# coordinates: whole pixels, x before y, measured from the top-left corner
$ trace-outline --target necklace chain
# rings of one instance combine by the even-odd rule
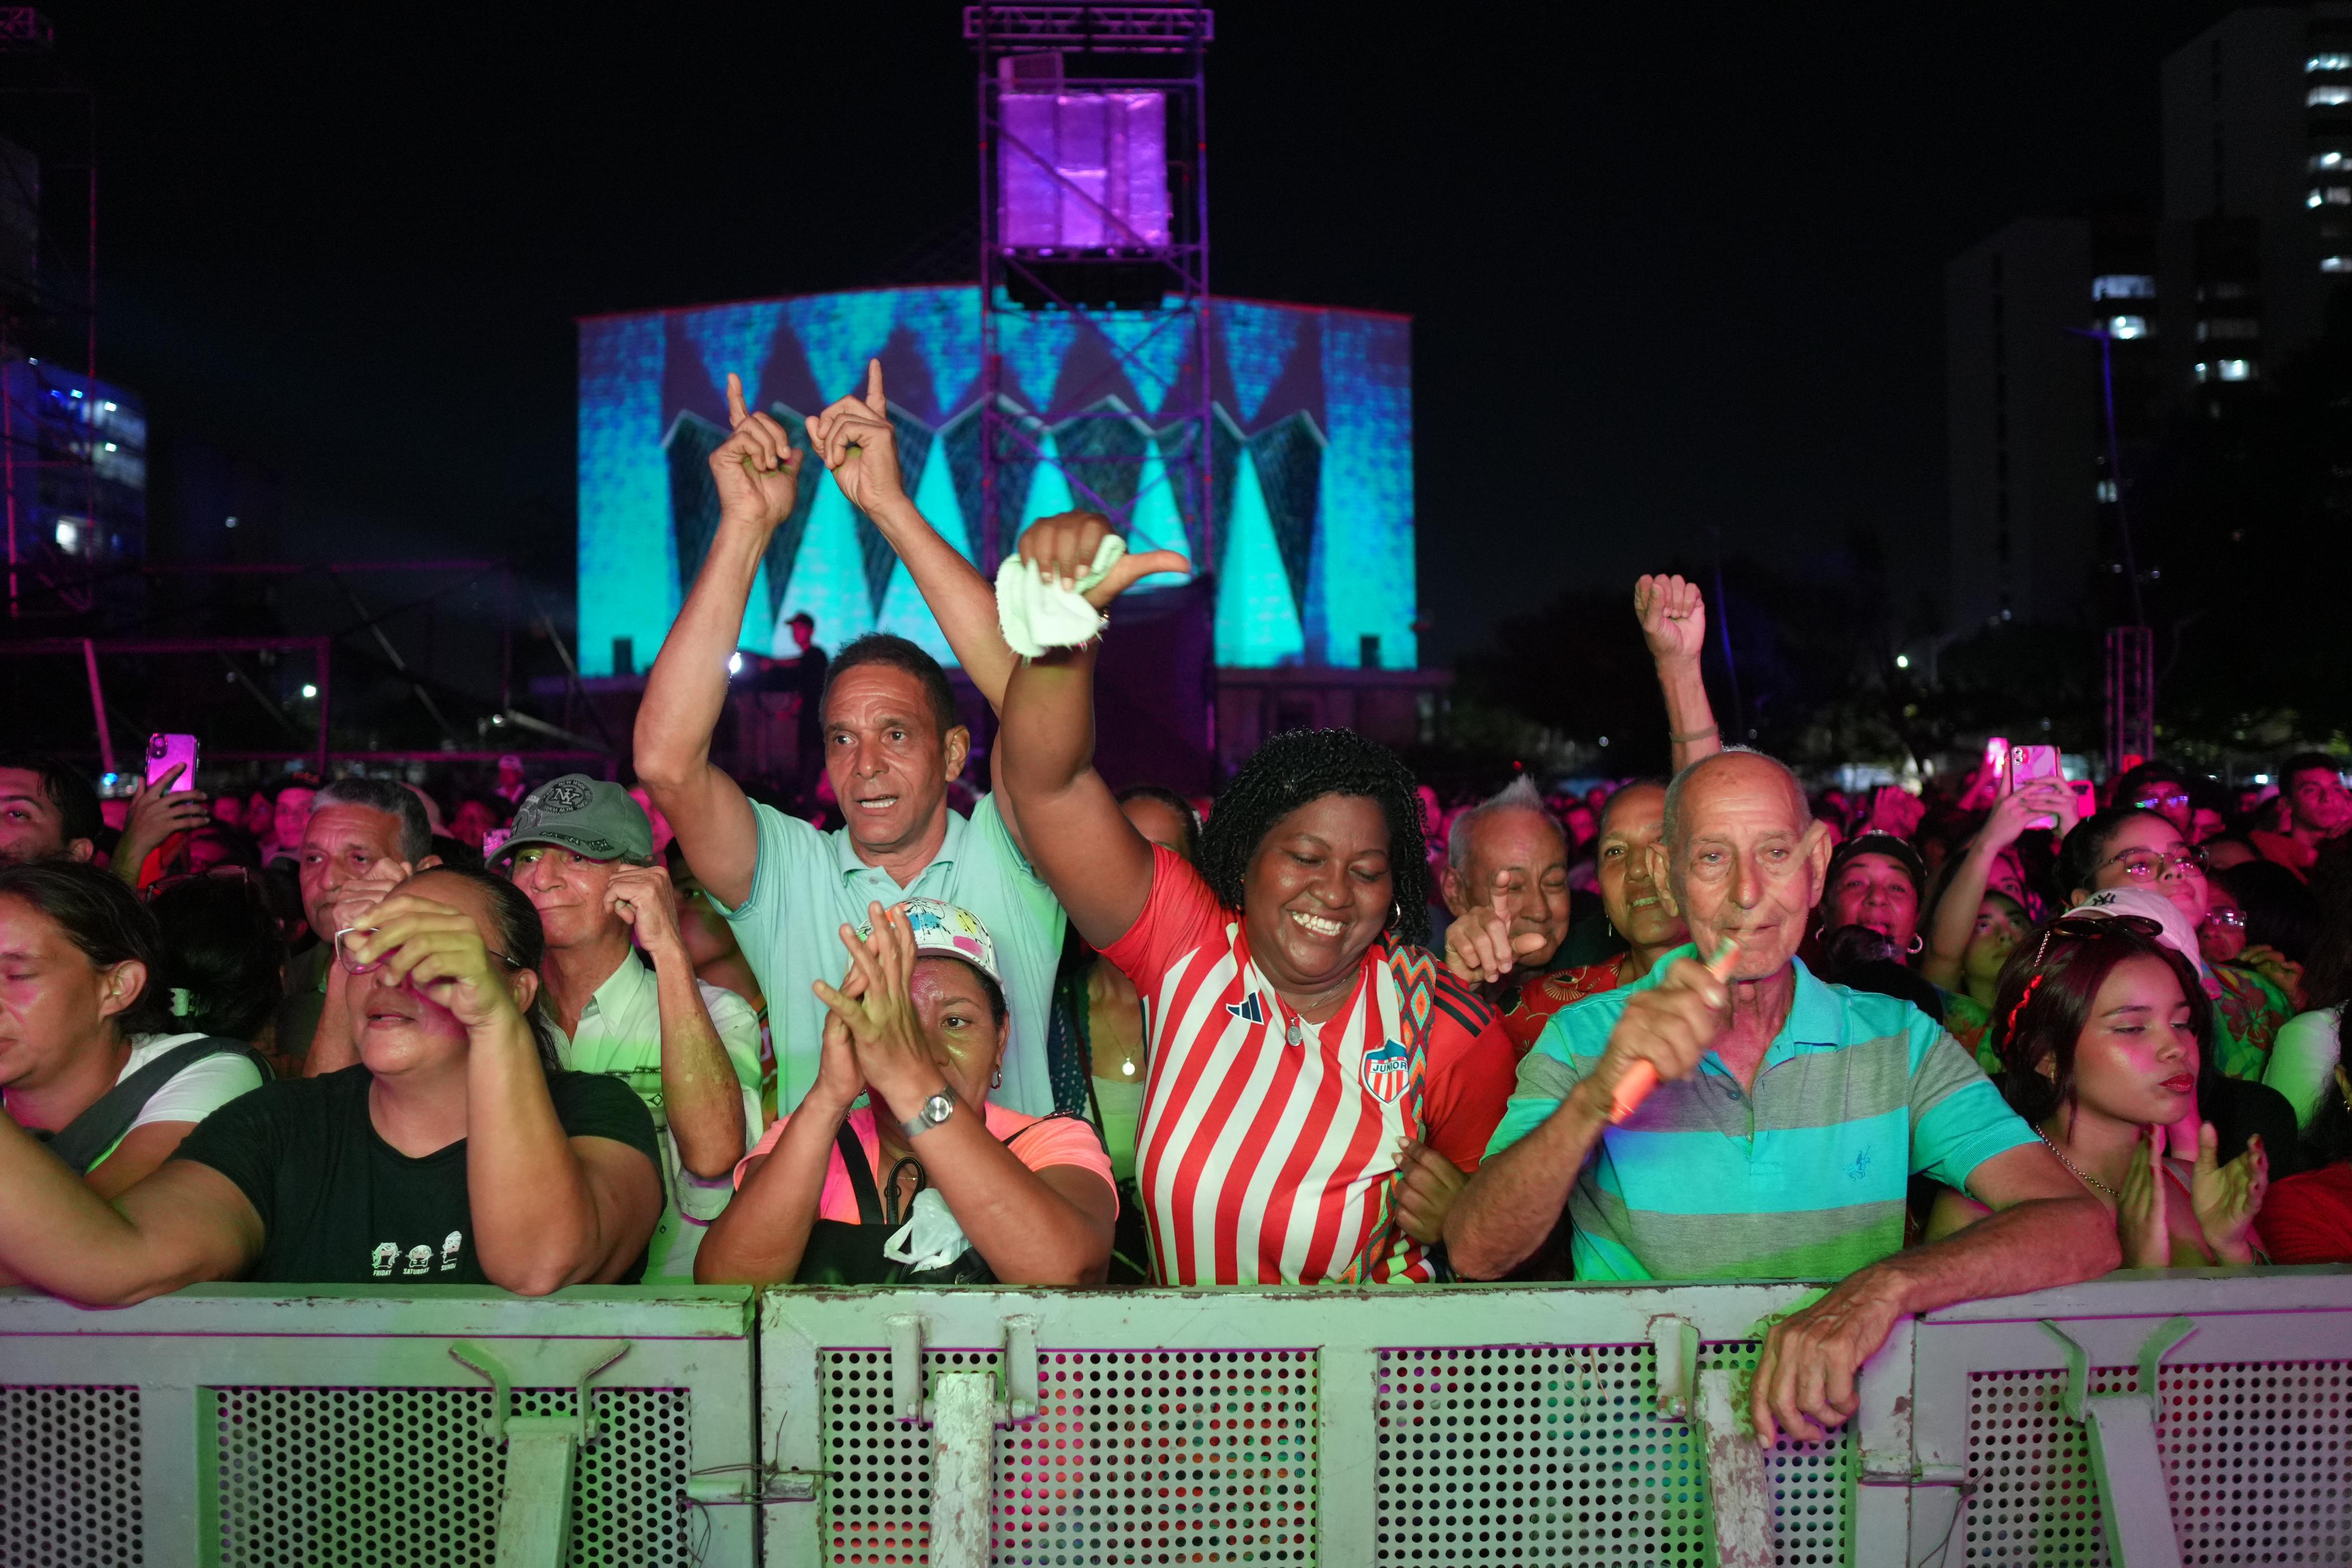
[[[2097,1177],[2081,1169],[2045,1134],[2036,1128],[2036,1134],[2063,1166],[2084,1183],[2120,1202],[2120,1193]]]

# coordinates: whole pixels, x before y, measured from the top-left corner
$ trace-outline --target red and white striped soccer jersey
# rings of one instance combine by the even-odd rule
[[[1103,952],[1143,993],[1150,1023],[1150,1068],[1138,1137],[1138,1178],[1160,1281],[1170,1285],[1427,1281],[1433,1271],[1423,1248],[1390,1221],[1388,1200],[1399,1147],[1416,1135],[1464,1171],[1475,1170],[1515,1083],[1514,1051],[1491,1012],[1437,964],[1425,992],[1426,1025],[1412,1032],[1384,938],[1364,955],[1358,988],[1342,1012],[1317,1027],[1298,1021],[1252,962],[1240,922],[1182,858],[1157,849],[1151,894],[1134,927]],[[1416,1092],[1412,1034],[1424,1042]]]

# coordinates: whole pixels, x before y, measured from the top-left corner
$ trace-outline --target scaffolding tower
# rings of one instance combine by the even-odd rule
[[[965,33],[979,59],[981,426],[979,563],[987,572],[1015,545],[1040,472],[1057,474],[1076,507],[1104,513],[1137,548],[1181,548],[1202,575],[1215,570],[1214,434],[1202,63],[1213,33],[1213,11],[1198,6],[977,4],[965,8]]]

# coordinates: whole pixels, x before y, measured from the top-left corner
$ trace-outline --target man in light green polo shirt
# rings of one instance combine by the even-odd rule
[[[1696,945],[1664,957],[1638,984],[1574,1002],[1554,1018],[1521,1065],[1518,1087],[1483,1165],[1447,1215],[1444,1234],[1454,1267],[1472,1278],[1499,1278],[1540,1244],[1567,1209],[1579,1278],[1788,1278],[1836,1280],[1828,1296],[1770,1331],[1755,1380],[1751,1413],[1758,1434],[1812,1441],[1855,1413],[1854,1377],[1901,1317],[1961,1301],[2072,1282],[2115,1267],[2121,1255],[2112,1218],[2014,1114],[1962,1049],[1907,1003],[1822,984],[1795,956],[1824,884],[1830,845],[1792,773],[1771,758],[1733,749],[1689,765],[1668,788],[1663,841],[1650,849],[1655,884],[1686,920]],[[1997,1233],[1901,1250],[1904,1184],[1923,1170],[1997,1208]],[[1650,1092],[1619,1093],[1637,1063],[1655,1075]]]
[[[734,1166],[762,1132],[760,1105],[762,1069],[757,1018],[740,997],[698,981],[679,934],[667,871],[654,862],[650,821],[622,785],[573,774],[550,781],[526,797],[492,864],[532,900],[548,943],[541,976],[547,1005],[564,1038],[559,1054],[571,1071],[622,1077],[651,1109],[661,1135],[667,1202],[649,1247],[645,1280],[690,1282],[703,1228],[727,1206]]]
[[[728,407],[734,433],[709,458],[720,516],[703,565],[652,669],[636,720],[634,762],[640,779],[671,824],[694,873],[728,917],[769,1001],[780,1112],[790,1113],[815,1082],[826,1011],[811,989],[815,980],[838,985],[851,964],[838,932],[867,925],[872,903],[887,907],[918,894],[971,911],[994,936],[1013,1022],[995,1103],[1033,1116],[1055,1111],[1045,1036],[1066,918],[1024,850],[1024,825],[1005,816],[1001,793],[988,795],[967,819],[948,806],[948,787],[962,774],[971,744],[940,664],[908,639],[874,633],[849,643],[831,662],[821,706],[825,772],[847,825],[829,834],[750,799],[709,757],[750,595],[772,533],[796,509],[803,453],[772,415],[752,410],[731,375]],[[965,672],[992,706],[1000,706],[1014,659],[998,627],[994,588],[916,511],[903,486],[877,365],[863,397],[846,397],[807,423],[809,439],[842,491],[897,551]]]

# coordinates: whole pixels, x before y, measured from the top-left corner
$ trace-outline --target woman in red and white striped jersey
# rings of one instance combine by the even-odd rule
[[[1345,729],[1296,732],[1270,739],[1221,794],[1203,833],[1198,870],[1137,833],[1092,766],[1096,642],[1024,661],[1011,679],[998,743],[1002,786],[1032,831],[1029,853],[1081,933],[1139,987],[1149,1013],[1150,1072],[1138,1142],[1138,1176],[1159,1281],[1173,1285],[1427,1281],[1444,1277],[1442,1254],[1432,1256],[1446,1209],[1481,1155],[1514,1085],[1514,1053],[1496,1020],[1426,949],[1426,861],[1412,777],[1390,751]],[[1074,512],[1033,525],[1019,549],[1050,577],[1075,582],[1087,574],[1108,526],[1099,516]]]

